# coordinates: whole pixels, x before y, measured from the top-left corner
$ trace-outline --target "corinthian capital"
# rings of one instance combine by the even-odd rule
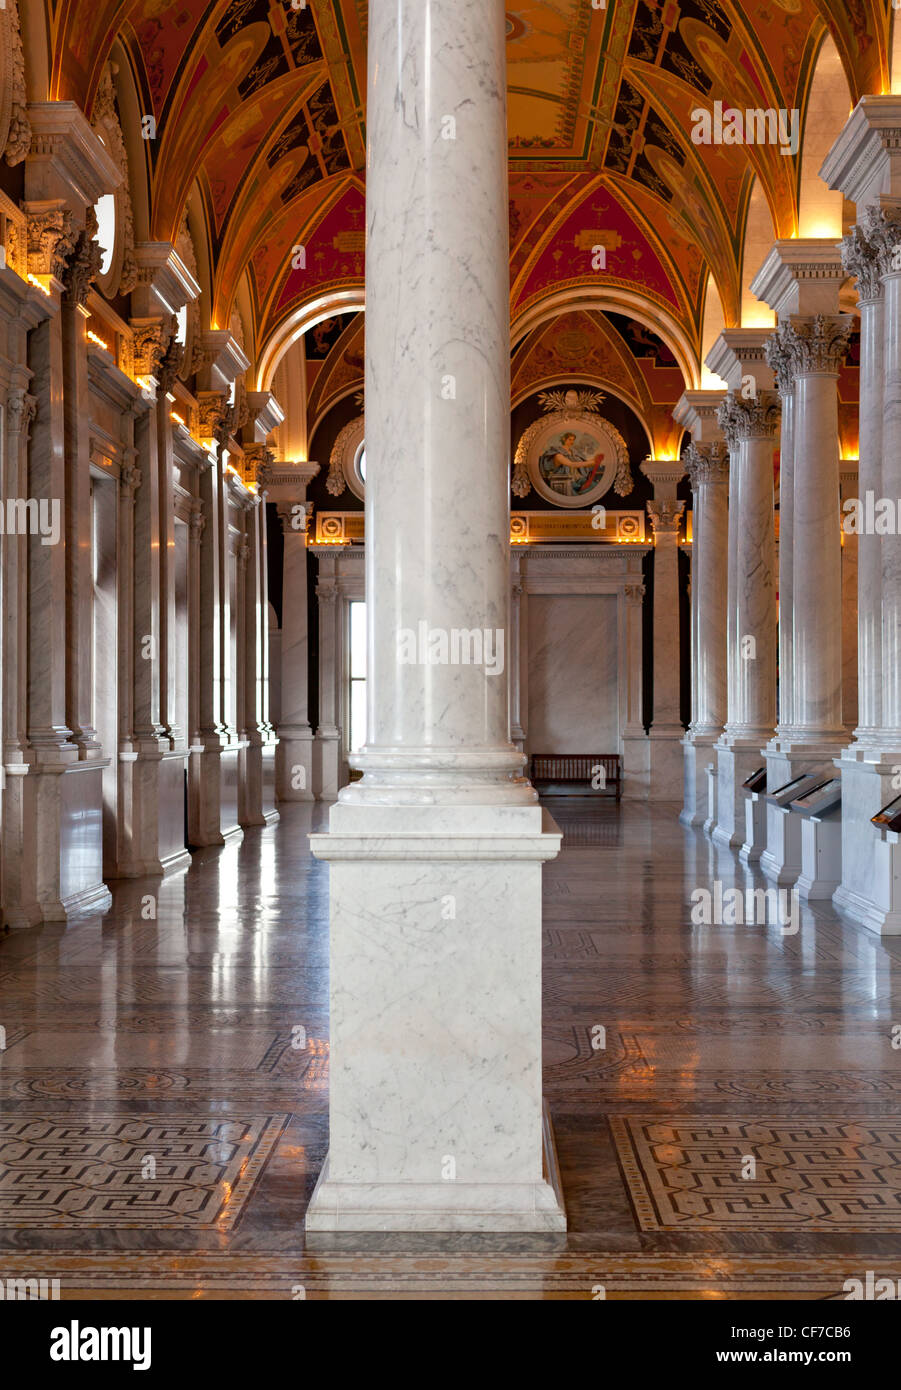
[[[842,265],[847,273],[856,277],[858,284],[858,299],[860,303],[876,302],[884,293],[882,278],[889,267],[888,259],[883,251],[869,240],[861,226],[855,224],[843,238],[841,245]]]
[[[51,275],[61,279],[65,271],[67,260],[75,248],[76,238],[73,229],[72,214],[69,209],[59,206],[29,213],[27,227],[28,261],[28,273],[36,275]]]
[[[883,276],[893,270],[901,269],[901,208],[886,208],[878,206],[865,207],[861,221],[863,238],[872,251],[876,258],[879,276]]]
[[[724,434],[730,455],[736,451],[740,442],[748,439],[774,436],[779,425],[781,414],[781,409],[778,396],[774,391],[760,389],[755,396],[745,399],[730,391],[718,410],[718,424]]]
[[[776,388],[781,396],[790,395],[793,389],[795,369],[795,360],[785,332],[786,324],[782,320],[767,339],[764,346],[765,359],[773,371],[776,379]]]
[[[701,484],[727,482],[729,474],[728,455],[724,441],[715,441],[705,444],[691,442],[683,458],[693,491],[697,491]]]
[[[838,373],[846,354],[853,321],[851,316],[846,314],[830,315],[818,314],[808,318],[794,317],[780,324],[778,332],[781,336],[791,360],[793,374]]]

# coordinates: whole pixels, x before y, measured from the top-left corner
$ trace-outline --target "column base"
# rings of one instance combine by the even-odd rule
[[[338,733],[316,733],[313,743],[312,773],[314,798],[318,800],[329,801],[337,800],[339,788],[340,743]]]
[[[560,833],[549,814],[536,804],[394,804],[347,800],[331,808],[329,833],[310,835],[312,853],[330,864],[330,994],[331,1050],[329,1165],[307,1218],[310,1230],[564,1230],[564,1214],[542,1167],[541,982],[541,865],[559,852]]]
[[[622,772],[623,778],[622,799],[646,801],[649,795],[650,777],[650,766],[649,743],[647,735],[643,733],[634,735],[624,734],[622,741]]]
[[[842,788],[841,826],[842,852],[842,880],[832,897],[833,905],[845,915],[879,935],[901,935],[901,901],[896,884],[901,885],[901,855],[892,833],[882,831],[871,823],[871,817],[897,796],[897,770],[901,762],[901,751],[874,742],[855,743],[844,749],[835,763],[841,774]]]
[[[744,782],[764,761],[763,747],[767,733],[756,736],[739,736],[730,733],[723,736],[714,746],[716,761],[716,823],[712,830],[712,837],[715,843],[734,848],[742,847],[746,840],[746,823]]]
[[[759,793],[745,791],[745,839],[738,856],[742,862],[749,865],[760,861],[767,844],[767,804]]]
[[[648,735],[649,759],[649,795],[657,802],[681,802],[683,797],[684,779],[684,752],[682,746],[685,730],[681,725],[650,728]]]
[[[329,1177],[330,1159],[327,1155],[304,1219],[308,1236],[317,1232],[436,1231],[482,1232],[566,1232],[566,1219],[550,1116],[545,1103],[542,1117],[543,1179],[531,1184],[446,1183],[428,1184],[383,1183],[361,1184],[332,1182]]]
[[[279,744],[276,753],[276,794],[279,801],[314,801],[314,748],[312,731],[308,726],[296,727],[280,725],[278,731]]]

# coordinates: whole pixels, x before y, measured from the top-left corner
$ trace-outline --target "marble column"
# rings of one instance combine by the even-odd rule
[[[526,735],[522,725],[522,685],[523,649],[522,635],[523,625],[527,618],[527,610],[523,604],[524,588],[521,570],[522,557],[515,547],[511,547],[511,631],[509,663],[510,736],[513,743],[521,751],[524,747]]]
[[[841,544],[842,626],[842,717],[847,740],[851,738],[859,720],[858,687],[858,605],[857,601],[859,578],[859,535],[855,532],[843,532]],[[859,460],[843,458],[840,464],[840,492],[843,511],[846,501],[859,498]]]
[[[266,570],[265,517],[263,500],[257,495],[252,497],[245,514],[245,539],[238,556],[242,567],[239,589],[240,619],[237,678],[242,709],[241,736],[245,745],[239,763],[239,821],[243,826],[274,824],[279,818],[275,806],[275,767],[277,740],[268,717],[268,584]]]
[[[683,742],[685,757],[685,796],[680,820],[689,825],[703,824],[708,818],[708,791],[706,769],[713,758],[713,747],[722,734],[727,715],[726,668],[728,505],[729,464],[724,442],[715,440],[709,443],[691,443],[684,458],[693,493],[692,522],[692,646],[693,658],[692,719]]]
[[[794,649],[793,565],[795,446],[794,416],[795,396],[792,356],[783,337],[775,332],[766,343],[767,358],[773,369],[781,407],[779,483],[778,606],[778,671],[776,740],[793,724],[793,671]]]
[[[896,155],[901,127],[901,97],[866,95],[858,102],[820,171],[825,182],[856,205],[857,223],[842,242],[844,271],[857,276],[861,323],[859,489],[864,523],[858,538],[858,723],[854,739],[837,760],[842,782],[842,881],[832,900],[840,910],[879,934],[901,934],[901,911],[896,887],[901,878],[901,847],[873,825],[870,818],[898,795],[897,769],[901,763],[901,733],[891,706],[897,691],[897,630],[900,574],[892,574],[899,536],[881,535],[866,517],[866,502],[888,497],[895,508],[899,495],[899,365],[901,272],[894,269],[901,240],[901,168]],[[884,592],[887,578],[894,592]]]
[[[559,836],[521,772],[524,759],[509,740],[506,664],[509,652],[509,303],[505,31],[502,0],[372,0],[369,11],[366,400],[367,404],[366,579],[368,638],[367,745],[354,761],[364,774],[332,807],[329,834],[312,836],[313,852],[331,862],[331,1034],[330,1153],[307,1214],[307,1230],[560,1230],[565,1224],[543,1135],[541,1088],[541,863],[559,850]]]
[[[745,844],[744,792],[741,784],[761,762],[763,745],[773,733],[776,710],[776,617],[774,503],[774,453],[780,413],[778,397],[772,389],[765,388],[746,398],[733,389],[724,401],[718,414],[730,455],[729,506],[729,537],[730,559],[727,617],[728,709],[723,735],[717,744],[717,824],[713,833],[715,841],[732,845]]]
[[[683,776],[683,754],[680,746],[684,731],[680,714],[680,623],[678,557],[679,535],[685,502],[676,499],[676,488],[685,471],[681,461],[664,461],[647,459],[640,468],[654,486],[654,500],[647,504],[654,537],[653,641],[653,698],[652,721],[648,734],[650,767],[650,795],[657,800],[677,800],[681,795]]]
[[[279,801],[308,801],[314,799],[313,752],[313,734],[309,723],[308,594],[308,564],[307,537],[311,506],[306,500],[307,488],[321,469],[316,462],[277,461],[267,466],[265,482],[268,500],[276,504],[283,537],[282,617],[281,634],[281,715],[277,729],[279,741],[276,757],[276,788]]]

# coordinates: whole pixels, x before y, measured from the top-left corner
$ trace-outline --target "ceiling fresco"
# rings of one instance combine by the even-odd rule
[[[512,317],[529,323],[551,296],[609,291],[609,306],[621,312],[634,298],[648,306],[648,322],[670,322],[699,359],[707,274],[712,270],[727,324],[740,321],[743,229],[752,188],[759,179],[777,236],[797,233],[801,162],[772,145],[693,144],[690,113],[701,103],[805,111],[817,52],[827,31],[838,48],[851,102],[863,93],[887,90],[891,0],[611,0],[597,9],[581,0],[522,0],[507,9]],[[153,136],[144,141],[150,238],[174,241],[191,191],[198,190],[205,211],[214,321],[225,324],[242,285],[252,305],[254,339],[259,346],[304,305],[332,289],[362,286],[364,263],[366,0],[311,0],[294,10],[291,0],[46,0],[52,64],[51,95],[90,107],[113,44],[126,52],[139,110],[155,122]],[[605,267],[591,264],[596,246],[604,247]]]

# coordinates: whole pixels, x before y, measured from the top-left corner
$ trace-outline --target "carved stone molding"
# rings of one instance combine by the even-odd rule
[[[355,461],[359,447],[365,436],[365,418],[361,415],[348,422],[338,434],[330,455],[329,472],[326,481],[326,489],[333,496],[340,496],[347,486],[360,498],[364,498],[364,483],[354,471]]]
[[[330,604],[336,601],[338,593],[338,585],[336,580],[321,580],[317,583],[315,592],[317,597],[321,603]]]
[[[198,433],[201,439],[219,439],[224,429],[227,434],[228,422],[228,411],[227,398],[224,393],[214,392],[200,392],[198,396]]]
[[[28,118],[24,60],[19,21],[17,0],[6,0],[0,15],[0,142],[7,165],[17,165],[27,156],[31,144],[31,126]]]
[[[8,425],[11,434],[29,438],[30,427],[37,413],[38,402],[37,398],[29,394],[23,387],[9,389],[7,393],[7,403]]]
[[[242,569],[246,569],[250,554],[251,546],[245,537],[237,546],[235,553],[238,564]]]
[[[134,495],[141,485],[142,479],[141,469],[136,465],[128,463],[121,468],[119,476],[120,488],[127,497],[134,501]]]
[[[728,483],[729,471],[729,463],[727,450],[724,441],[714,441],[706,444],[693,442],[689,445],[683,460],[693,491],[697,491],[703,483]]]
[[[775,387],[781,397],[792,395],[794,385],[795,359],[785,333],[787,325],[782,320],[765,343],[765,359],[775,374]]]
[[[724,435],[730,454],[735,453],[741,440],[765,437],[774,437],[781,420],[781,408],[777,392],[763,389],[753,397],[744,399],[730,391],[718,410],[718,424]]]
[[[86,302],[89,290],[99,274],[102,257],[101,249],[95,239],[97,231],[97,218],[93,207],[88,207],[86,213],[86,224],[84,229],[78,233],[74,247],[61,278],[66,290],[67,297],[71,303],[82,307]]]
[[[646,592],[644,584],[627,584],[623,590],[626,601],[639,606],[643,601]]]
[[[655,536],[677,534],[685,504],[681,499],[674,501],[651,501],[646,504]]]
[[[169,319],[130,320],[133,331],[134,375],[159,378],[162,364],[177,327],[175,316],[171,315]]]
[[[285,502],[277,504],[277,513],[283,534],[287,536],[303,536],[308,533],[314,510],[314,503],[309,501]]]
[[[61,279],[65,271],[68,258],[75,249],[76,241],[71,210],[60,206],[28,212],[27,234],[28,238],[28,273],[36,275],[51,275]]]
[[[817,314],[809,318],[793,317],[780,323],[778,332],[790,358],[793,375],[819,373],[838,373],[847,352],[853,321],[851,316],[846,314],[832,315]]]
[[[901,208],[891,208],[871,206],[864,209],[861,223],[863,238],[876,256],[879,274],[884,277],[888,272],[901,270]]]
[[[190,539],[195,542],[199,542],[206,523],[206,518],[204,514],[201,510],[197,509],[190,512],[189,523]]]

